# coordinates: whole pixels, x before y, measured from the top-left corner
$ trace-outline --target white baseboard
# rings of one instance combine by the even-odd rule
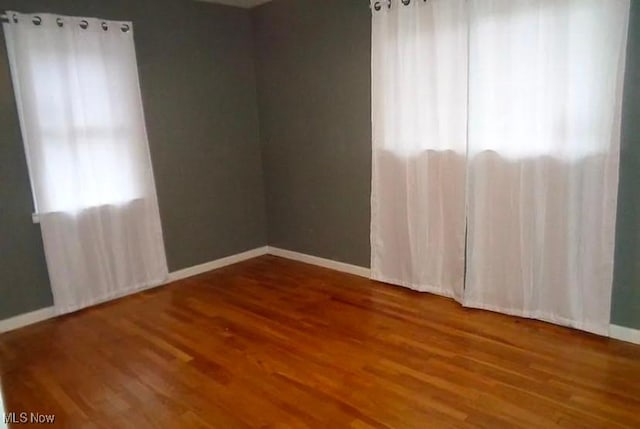
[[[7,332],[13,330],[45,320],[50,319],[56,315],[54,307],[47,307],[41,309],[9,318],[0,321],[0,333]]]
[[[259,248],[254,249],[188,268],[170,273],[166,284],[189,277],[209,271],[249,259],[267,254],[267,245]],[[6,332],[30,325],[57,316],[54,307],[48,307],[28,313],[23,314],[6,319],[0,321],[0,333]]]
[[[370,269],[297,252],[269,246],[261,247],[181,270],[170,273],[168,283],[186,278],[267,254],[311,264],[363,277],[370,278]],[[54,307],[47,307],[0,321],[0,333],[13,330],[55,317],[56,313]],[[612,338],[640,345],[640,330],[611,324],[609,335]]]
[[[345,263],[323,258],[275,247],[268,246],[268,254],[284,258],[319,266],[363,277],[370,278],[370,269]]]
[[[370,269],[336,261],[284,249],[268,246],[268,254],[315,265],[335,270],[360,276],[370,278]],[[631,343],[640,344],[640,330],[616,325],[610,325],[609,337]]]
[[[610,329],[609,336],[612,338],[633,343],[636,344],[640,344],[640,329],[636,329],[615,325],[610,325]]]
[[[207,272],[253,258],[267,254],[267,246],[257,248],[247,251],[226,257],[194,266],[170,273],[167,283],[173,282],[179,280]]]

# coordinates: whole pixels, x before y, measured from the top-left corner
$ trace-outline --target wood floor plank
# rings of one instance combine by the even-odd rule
[[[55,414],[57,427],[82,428],[445,428],[640,428],[640,347],[552,325],[479,310],[465,309],[451,300],[271,256],[264,256],[42,323],[0,335],[0,380],[6,411]]]

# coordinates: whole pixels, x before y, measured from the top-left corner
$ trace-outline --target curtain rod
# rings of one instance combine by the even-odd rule
[[[125,22],[120,25],[120,30],[124,33],[128,33],[131,29],[131,25]],[[87,29],[89,24],[88,20],[82,19],[79,24],[82,29]],[[36,14],[33,18],[33,24],[40,25],[42,21],[41,17]],[[0,20],[5,23],[11,22],[10,18],[5,14],[0,14]],[[109,25],[106,21],[102,21],[101,28],[106,31],[109,29]],[[56,21],[58,27],[62,27],[64,25],[64,21],[59,17]]]

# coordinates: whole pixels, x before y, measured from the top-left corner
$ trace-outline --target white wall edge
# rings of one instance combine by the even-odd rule
[[[612,338],[636,344],[640,344],[640,329],[636,329],[615,325],[610,325],[610,329],[609,336]]]
[[[170,283],[179,280],[200,274],[220,268],[240,262],[257,257],[262,256],[268,253],[268,246],[264,246],[233,255],[180,270],[170,273],[166,283]]]
[[[363,277],[370,278],[370,269],[358,266],[323,258],[297,252],[275,247],[268,246],[268,254],[280,257],[310,264]]]
[[[51,306],[9,318],[0,321],[0,333],[6,332],[43,321],[52,318],[56,315],[54,307]]]

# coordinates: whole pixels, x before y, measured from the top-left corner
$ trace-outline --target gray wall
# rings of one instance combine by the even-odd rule
[[[170,269],[175,270],[266,244],[263,179],[266,187],[269,244],[280,247],[363,266],[369,265],[370,123],[370,17],[366,0],[278,0],[250,11],[255,43],[252,47],[249,11],[178,0],[0,0],[0,8],[27,12],[40,11],[133,20],[144,103]],[[3,41],[0,40],[0,207],[0,319],[51,305],[51,298],[38,225],[31,224],[32,201]],[[633,0],[626,75],[616,257],[612,322],[640,329],[640,124],[640,19],[640,2]],[[254,66],[250,53],[253,48],[258,74],[261,146],[258,137]],[[265,172],[262,178],[261,149]]]
[[[169,268],[176,270],[267,244],[263,184],[256,101],[255,67],[253,61],[250,15],[246,10],[184,0],[0,0],[0,10],[12,9],[23,12],[47,12],[133,21],[140,77],[151,153],[155,174]],[[32,200],[5,50],[4,39],[0,36],[0,127],[2,134],[0,145],[0,319],[51,305],[52,300],[38,225],[31,224]]]
[[[309,0],[276,0],[252,11],[256,54],[261,134],[266,182],[269,244],[292,250],[369,267],[370,126],[370,14],[366,1],[346,0],[319,1]],[[627,62],[616,260],[612,321],[619,325],[640,328],[640,120],[640,1],[633,1]]]
[[[363,266],[369,265],[369,242],[371,145],[370,114],[370,13],[366,1],[344,0],[277,0],[252,10],[258,83],[258,101],[267,197],[268,239],[270,245]]]
[[[640,120],[640,1],[632,1],[630,25],[628,39],[625,85],[625,94],[623,104],[623,111],[618,210],[613,301],[612,306],[612,322],[617,325],[640,328]]]

